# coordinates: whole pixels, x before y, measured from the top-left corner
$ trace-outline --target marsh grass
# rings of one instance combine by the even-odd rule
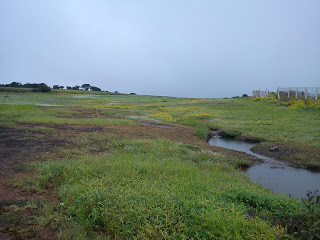
[[[2,119],[1,118],[1,114],[0,117],[0,126],[3,127],[15,128],[16,126],[16,124],[11,122],[6,122]]]
[[[226,162],[232,162],[237,160],[207,151],[203,151],[195,147],[164,140],[125,140],[114,141],[108,145],[111,155],[99,157],[85,154],[78,158],[44,162],[38,163],[36,167],[40,173],[36,183],[39,189],[55,186],[58,190],[60,201],[59,208],[60,214],[58,218],[61,223],[69,221],[69,227],[63,228],[62,236],[75,236],[76,232],[86,233],[82,237],[90,237],[104,233],[105,238],[126,239],[130,238],[139,239],[157,239],[161,238],[176,239],[196,238],[201,239],[271,239],[284,233],[284,229],[258,216],[248,217],[253,208],[257,212],[263,210],[265,214],[278,215],[298,215],[303,212],[300,207],[299,201],[279,196],[269,194],[249,181],[247,177]],[[245,199],[239,197],[248,195],[247,199],[251,199],[250,203]],[[52,207],[48,206],[46,211],[53,212]]]
[[[37,123],[58,124],[75,124],[94,125],[135,125],[134,121],[125,119],[118,119],[98,118],[83,118],[79,119],[63,118],[58,118],[54,116],[50,116],[44,115],[39,118],[39,116],[25,116],[21,117],[17,120],[18,122],[31,123]]]
[[[277,103],[266,101],[253,101],[249,98],[227,99],[192,99],[165,97],[130,95],[114,95],[107,93],[97,93],[78,91],[67,91],[59,90],[48,94],[40,93],[0,93],[0,102],[20,104],[26,103],[31,104],[48,104],[70,106],[79,106],[103,109],[107,109],[113,105],[119,106],[118,109],[110,108],[116,115],[121,114],[121,111],[125,110],[135,113],[143,114],[147,117],[153,114],[166,114],[167,118],[157,119],[170,122],[176,120],[177,123],[191,126],[204,125],[214,128],[218,127],[227,130],[235,130],[242,133],[243,136],[250,136],[269,141],[286,142],[290,142],[302,144],[320,149],[319,131],[315,131],[319,128],[320,115],[320,111],[313,109],[300,109],[294,110]],[[208,114],[212,116],[211,118],[197,118],[196,115],[187,119],[183,117],[191,114]],[[0,107],[0,112],[2,112],[3,107]],[[52,120],[45,119],[51,122]]]
[[[58,124],[73,124],[96,125],[133,125],[136,123],[129,119],[114,119],[99,117],[93,118],[87,117],[89,118],[70,118],[70,116],[79,114],[79,112],[73,111],[68,109],[60,108],[50,108],[44,109],[34,105],[20,105],[0,104],[0,122],[10,122],[33,123]],[[68,116],[68,118],[65,117]]]
[[[49,127],[41,127],[43,126],[35,127],[27,127],[23,126],[25,127],[18,126],[17,128],[24,129],[24,130],[28,130],[42,133],[52,133],[57,132],[57,130],[53,128]]]
[[[44,203],[39,208],[43,215],[37,218],[39,227],[49,225],[54,229],[58,229],[63,239],[196,239],[266,239],[285,238],[286,230],[298,223],[306,229],[312,224],[305,216],[309,216],[307,207],[299,200],[273,194],[252,183],[247,176],[234,168],[247,165],[249,161],[203,150],[195,146],[181,144],[166,140],[133,140],[131,135],[125,135],[123,140],[118,140],[117,132],[109,135],[95,131],[91,133],[81,133],[74,137],[74,145],[39,156],[44,160],[32,166],[37,175],[15,182],[15,184],[26,191],[42,192],[47,191],[57,191],[60,203]],[[19,123],[44,124],[78,124],[79,129],[86,125],[135,125],[134,121],[124,117],[137,116],[142,119],[155,119],[194,127],[194,134],[206,140],[209,128],[221,128],[227,131],[235,130],[243,135],[271,141],[290,142],[319,150],[320,146],[318,127],[320,118],[319,111],[313,110],[293,110],[275,103],[245,99],[191,99],[145,96],[117,95],[76,91],[54,91],[48,94],[38,93],[0,93],[0,126],[22,127],[32,131],[31,127]],[[50,128],[37,126],[36,131],[57,134]],[[63,105],[58,107],[40,107],[35,104]],[[35,137],[46,138],[46,134],[39,134]],[[294,156],[304,162],[304,156]],[[95,114],[95,110],[106,115]]]

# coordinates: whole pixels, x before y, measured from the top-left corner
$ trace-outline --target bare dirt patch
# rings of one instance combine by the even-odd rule
[[[90,109],[82,107],[68,107],[64,106],[66,107],[59,107],[62,108],[67,109],[75,112],[77,113],[57,113],[56,117],[61,118],[77,119],[98,118],[119,119],[128,119],[124,116],[131,115],[132,115],[132,112],[116,109],[117,110],[90,108],[92,109]],[[57,108],[55,107],[46,106],[42,106],[40,107],[44,110],[52,108]],[[140,114],[134,114],[137,115],[142,115]]]
[[[36,233],[32,226],[35,214],[37,216],[37,210],[26,207],[27,201],[34,199],[45,199],[50,201],[56,197],[52,194],[42,194],[19,191],[10,184],[13,179],[33,174],[30,172],[26,172],[26,165],[31,161],[39,160],[41,155],[51,150],[56,147],[63,146],[69,142],[65,140],[56,138],[51,135],[45,134],[41,132],[3,127],[0,127],[0,239],[54,239],[55,233],[48,229]],[[38,238],[41,234],[45,238]]]
[[[68,143],[66,140],[55,138],[52,135],[41,132],[10,128],[4,127],[0,127],[0,172],[1,174],[0,179],[10,177],[10,175],[14,173],[19,172],[19,166],[29,161],[31,157],[35,160],[40,157],[35,156],[50,150],[54,147],[58,147]]]

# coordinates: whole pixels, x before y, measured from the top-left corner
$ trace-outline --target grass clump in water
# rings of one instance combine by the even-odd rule
[[[233,130],[225,130],[227,131],[223,131],[220,135],[223,137],[235,138],[236,137],[241,135],[241,133],[237,131]]]

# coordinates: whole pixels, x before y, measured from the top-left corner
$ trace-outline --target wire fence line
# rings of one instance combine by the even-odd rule
[[[271,92],[268,90],[263,91],[259,90],[253,90],[253,98],[260,97],[264,97],[275,98],[279,100],[293,100],[318,101],[319,99],[319,87],[278,87],[276,92]]]
[[[270,95],[270,91],[268,90],[253,90],[253,98],[260,97],[268,97]]]

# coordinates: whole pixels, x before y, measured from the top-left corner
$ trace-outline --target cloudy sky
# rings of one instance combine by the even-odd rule
[[[115,1],[95,0],[0,0],[0,83],[21,82],[45,82],[51,86],[55,84],[72,86],[87,83],[109,91],[134,92],[141,94],[166,95],[182,97],[230,97],[250,92],[254,89],[266,89],[275,90],[277,86],[285,87],[289,86],[308,87],[320,85],[320,0],[222,0],[218,1],[210,0],[191,1],[187,0],[119,0]]]

